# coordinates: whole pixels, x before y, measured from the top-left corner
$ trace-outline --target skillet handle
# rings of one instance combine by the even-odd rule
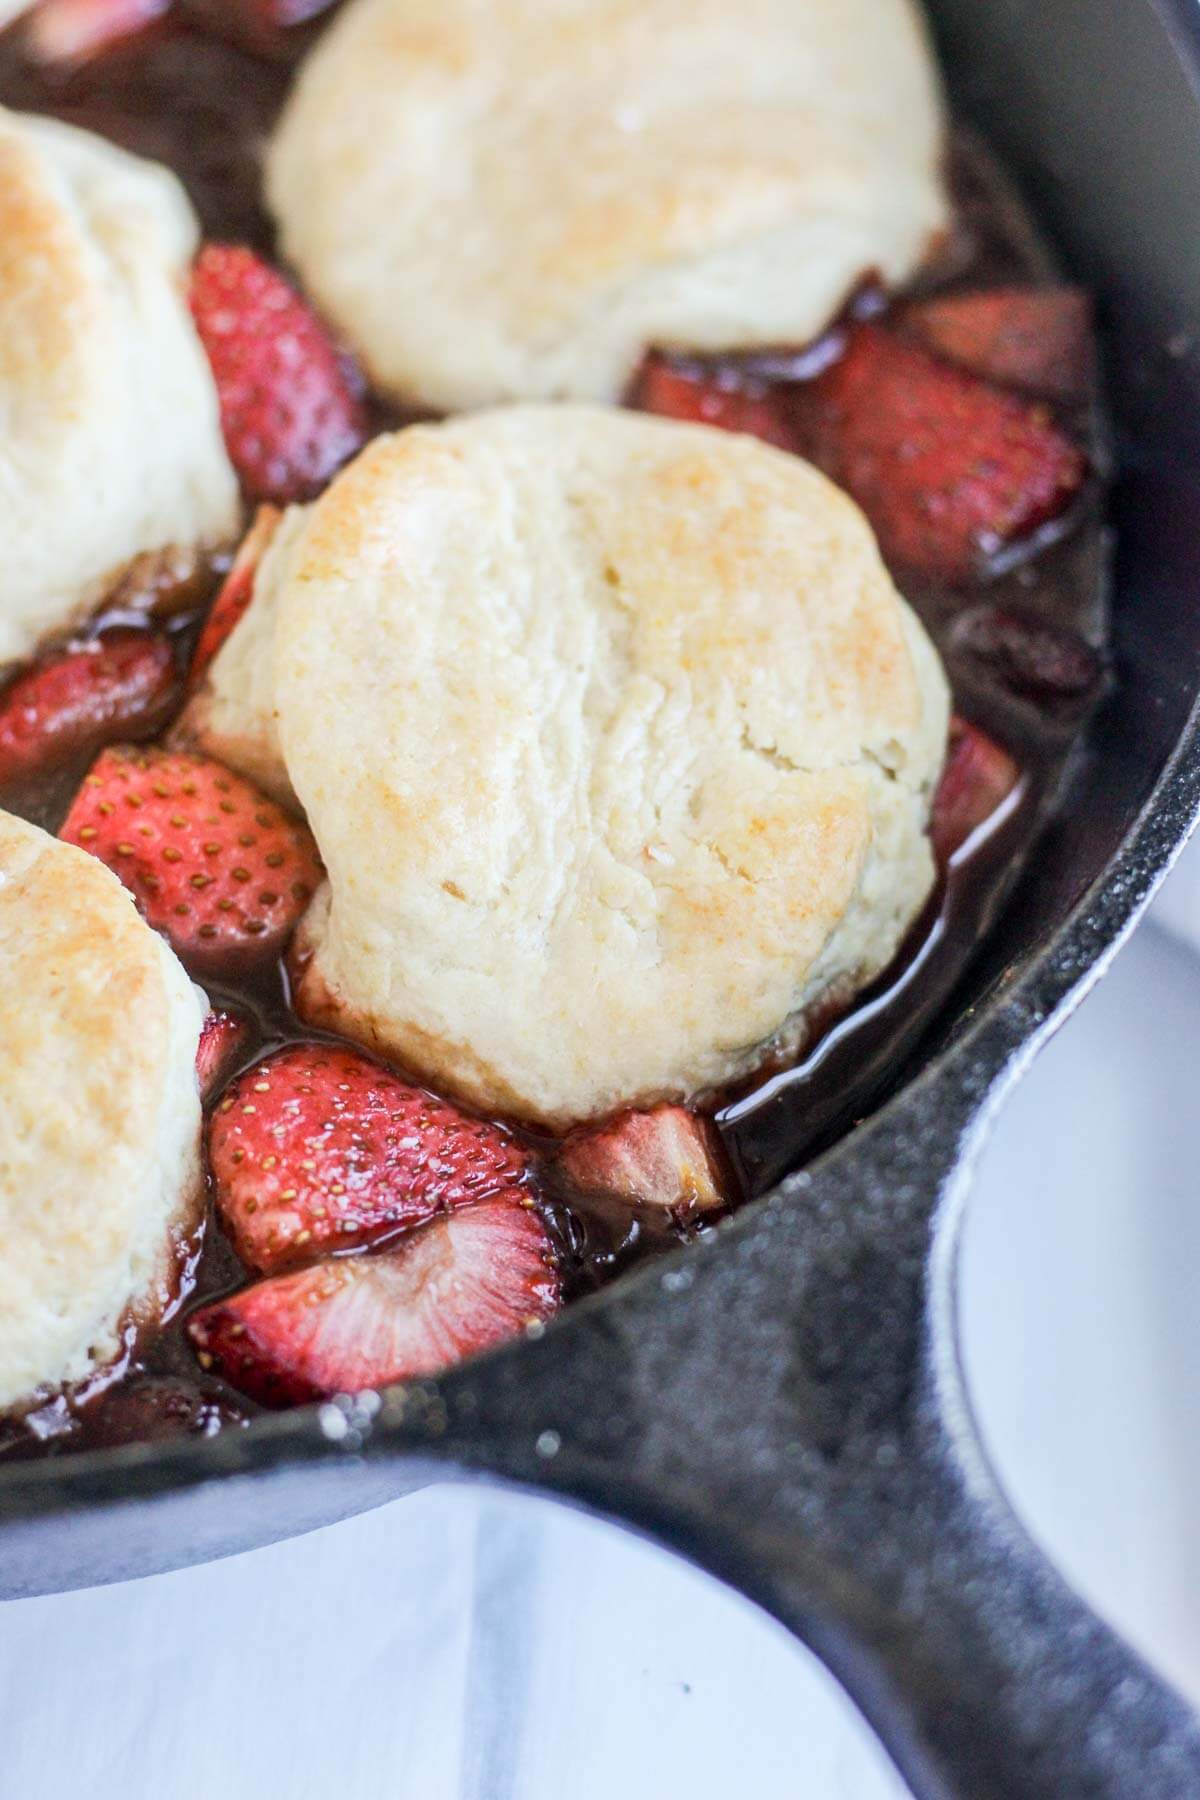
[[[1196,1800],[1200,1795],[1200,1729],[1186,1706],[1062,1581],[1017,1523],[981,1465],[971,1470],[927,1397],[913,1391],[899,1427],[865,1419],[850,1435],[801,1433],[765,1373],[736,1355],[723,1370],[704,1348],[739,1322],[732,1292],[704,1293],[684,1378],[665,1407],[656,1352],[625,1362],[626,1340],[597,1309],[564,1356],[565,1339],[546,1341],[482,1367],[473,1381],[409,1394],[403,1436],[435,1436],[438,1459],[542,1489],[643,1530],[726,1581],[771,1613],[824,1661],[866,1717],[919,1800]],[[651,1423],[638,1400],[657,1387],[659,1397]]]
[[[1180,1698],[1067,1588],[1011,1514],[975,1438],[956,1358],[952,1285],[959,1139],[946,1130],[946,1097],[916,1094],[856,1135],[855,1150],[798,1177],[685,1257],[646,1270],[609,1295],[581,1305],[546,1336],[387,1399],[368,1450],[423,1455],[547,1490],[645,1530],[725,1579],[773,1614],[820,1656],[866,1715],[919,1800],[1200,1800],[1200,1727]]]
[[[882,1555],[862,1543],[838,1570],[825,1569],[816,1584],[795,1539],[740,1541],[737,1529],[707,1562],[762,1604],[818,1653],[858,1705],[919,1800],[1190,1800],[1200,1795],[1200,1728],[1186,1704],[1061,1579],[994,1493],[971,1492],[951,1465],[910,1467],[888,1494],[864,1503],[862,1524],[873,1517]]]

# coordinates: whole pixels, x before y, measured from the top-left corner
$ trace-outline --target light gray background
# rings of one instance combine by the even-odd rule
[[[708,1581],[639,1542],[545,1504],[437,1488],[359,1520],[238,1559],[145,1582],[0,1607],[0,1794],[41,1800],[78,1792],[97,1800],[547,1800],[660,1800],[664,1794],[721,1800],[736,1792],[771,1800],[887,1800],[903,1790],[828,1677],[769,1622]],[[1200,1703],[1200,1209],[1197,1198],[1200,959],[1160,930],[1145,928],[1011,1100],[981,1164],[963,1251],[963,1336],[978,1413],[1004,1481],[1031,1528],[1089,1597]],[[1165,911],[1176,927],[1200,918],[1200,859],[1178,876]]]

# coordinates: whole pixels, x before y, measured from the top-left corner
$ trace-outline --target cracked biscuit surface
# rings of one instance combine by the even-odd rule
[[[884,569],[869,528],[854,505],[809,465],[750,439],[601,408],[522,406],[376,440],[313,507],[291,513],[260,571],[253,604],[218,656],[191,721],[208,750],[265,774],[307,812],[330,877],[300,928],[299,1010],[374,1047],[478,1107],[558,1129],[622,1105],[699,1094],[755,1069],[766,1045],[795,1046],[814,1005],[862,986],[887,964],[933,883],[927,809],[945,747],[949,698],[937,655]]]
[[[0,664],[28,655],[41,639],[99,602],[109,581],[142,551],[220,543],[233,534],[238,518],[237,486],[222,441],[213,379],[188,312],[184,288],[199,229],[183,189],[170,172],[73,127],[0,109],[0,519],[6,566],[0,590]]]
[[[165,942],[140,918],[128,893],[98,860],[0,811],[0,1407],[10,1407],[44,1390],[84,1379],[119,1355],[123,1327],[140,1316],[157,1317],[173,1293],[181,1238],[194,1226],[201,1201],[200,1106],[195,1060],[204,1009],[200,995]]]
[[[948,221],[941,165],[943,118],[935,66],[912,0],[426,0],[351,0],[308,57],[268,154],[267,186],[285,252],[313,296],[363,357],[377,387],[442,412],[516,399],[616,399],[647,345],[713,350],[806,342],[818,335],[864,276],[893,285],[908,279]]]

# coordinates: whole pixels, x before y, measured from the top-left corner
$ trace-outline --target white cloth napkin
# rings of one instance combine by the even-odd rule
[[[762,1800],[901,1800],[903,1790],[830,1678],[772,1624],[723,1589],[645,1544],[545,1502],[440,1487],[309,1537],[222,1563],[114,1588],[12,1604],[0,1612],[0,1689],[5,1695],[2,1793],[26,1800],[59,1800],[66,1791],[93,1799],[235,1800],[496,1800],[658,1800],[666,1794],[713,1800],[744,1792]]]

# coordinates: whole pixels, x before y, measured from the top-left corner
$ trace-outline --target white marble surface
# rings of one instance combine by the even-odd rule
[[[523,1800],[643,1800],[684,1793],[691,1799],[894,1800],[900,1785],[825,1674],[771,1624],[712,1583],[636,1541],[543,1504],[438,1488],[365,1518],[242,1558],[122,1587],[12,1604],[0,1610],[0,1691],[5,1695],[0,1791],[28,1800],[220,1797],[224,1800]],[[1006,1484],[1033,1529],[1087,1594],[1200,1702],[1200,1431],[1200,1309],[1195,1300],[1200,1251],[1194,1047],[1200,1040],[1200,960],[1161,932],[1145,929],[1011,1101],[982,1164],[963,1253],[964,1340],[979,1414]],[[1200,919],[1200,860],[1175,890],[1175,923]]]

